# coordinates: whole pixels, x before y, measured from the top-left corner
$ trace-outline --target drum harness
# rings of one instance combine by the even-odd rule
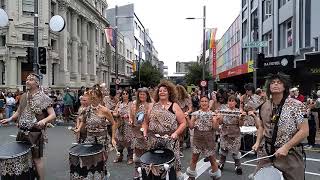
[[[275,144],[277,136],[278,130],[278,125],[282,110],[283,106],[285,102],[286,98],[283,97],[279,105],[273,109],[272,117],[271,121],[274,125],[271,142],[270,139],[270,138],[265,137],[265,149],[267,153],[270,157],[270,159],[272,162],[273,163],[275,159],[275,156],[271,156],[272,155],[276,152],[276,149]],[[300,142],[297,146],[297,147],[301,147],[303,156],[304,166],[305,166],[304,170],[305,172],[306,166],[306,154],[303,146]],[[295,150],[291,149],[290,148],[289,153]],[[261,105],[259,108],[260,108],[263,106]]]

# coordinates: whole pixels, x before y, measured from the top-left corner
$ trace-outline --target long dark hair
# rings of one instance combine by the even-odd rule
[[[267,79],[265,87],[266,87],[266,93],[269,98],[271,94],[270,87],[270,85],[273,80],[278,79],[283,83],[284,87],[284,93],[283,97],[285,97],[285,98],[289,96],[289,90],[291,86],[290,77],[290,76],[285,74],[281,72],[276,73],[278,74],[270,74],[265,78]]]

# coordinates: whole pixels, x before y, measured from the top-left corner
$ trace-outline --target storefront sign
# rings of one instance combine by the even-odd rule
[[[260,69],[277,68],[293,68],[294,64],[294,56],[292,55],[286,55],[284,56],[272,57],[261,59],[258,60],[258,68]]]
[[[248,73],[255,71],[254,70],[254,61],[252,60],[248,60],[247,65],[248,63]]]
[[[222,72],[219,74],[219,78],[222,79],[230,77],[239,75],[243,74],[248,73],[248,64],[246,63],[226,71]]]

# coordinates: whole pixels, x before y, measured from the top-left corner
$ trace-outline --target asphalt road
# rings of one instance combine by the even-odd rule
[[[72,132],[68,130],[66,126],[56,126],[56,127],[48,129],[49,142],[46,146],[45,153],[45,162],[46,180],[65,180],[69,179],[69,169],[68,150],[72,145],[73,147],[74,137]],[[127,165],[125,161],[121,163],[114,163],[112,162],[115,157],[115,153],[113,150],[109,155],[109,160],[108,158],[109,165],[108,169],[111,175],[111,180],[128,180],[132,179],[133,171],[133,165]],[[234,171],[234,166],[231,158],[229,156],[224,170],[222,173],[222,180],[231,180],[235,179],[240,180],[247,180],[248,175],[254,171],[255,165],[254,163],[250,163],[247,165],[243,165],[243,175],[236,175]],[[320,152],[307,151],[307,161],[306,180],[320,180]],[[0,145],[5,143],[10,142],[16,139],[10,135],[15,135],[17,131],[16,127],[0,127]],[[200,180],[205,180],[210,179],[208,172],[209,168],[209,164],[203,162],[203,161],[201,156],[197,166],[197,171],[199,175],[197,179]],[[184,151],[184,157],[181,159],[183,168],[182,167],[182,171],[185,172],[187,167],[188,167],[191,156],[190,148]],[[255,157],[251,155],[243,160],[253,159]]]

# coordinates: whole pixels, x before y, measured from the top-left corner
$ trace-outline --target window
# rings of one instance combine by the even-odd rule
[[[290,1],[291,0],[279,0],[279,8],[280,8],[286,4],[286,3]]]
[[[0,3],[1,8],[5,10],[6,10],[5,0],[1,0]]]
[[[34,0],[22,0],[22,9],[23,15],[27,15],[32,16],[34,15]]]
[[[52,2],[51,3],[51,17],[53,17],[56,13],[55,8],[56,10],[56,3]]]
[[[22,40],[29,41],[34,41],[34,35],[30,34],[23,34],[22,36]]]
[[[265,47],[264,50],[264,54],[269,55],[267,56],[272,56],[273,52],[273,48],[272,37],[272,31],[271,31],[267,33],[263,36],[263,40],[268,42],[268,47]]]
[[[254,0],[251,0],[250,4],[250,8],[253,9],[254,4]]]
[[[291,47],[293,43],[292,27],[292,22],[290,19],[286,24],[286,35],[287,43],[287,47]]]
[[[247,1],[248,0],[242,0],[242,7],[244,7],[246,5]]]
[[[258,28],[258,14],[256,9],[251,15],[251,30],[259,29]]]
[[[134,21],[135,25],[135,29],[138,29],[138,25],[136,21]]]
[[[0,35],[0,46],[5,46],[6,44],[6,35]]]
[[[246,37],[248,32],[248,26],[247,28],[248,24],[247,26],[247,20],[243,22],[242,27],[242,38]]]
[[[53,50],[57,50],[57,41],[55,39],[51,39],[51,46]]]
[[[129,55],[129,50],[127,48],[127,52],[126,56],[129,60],[130,56],[129,58],[130,53]]]
[[[135,49],[138,49],[138,41],[135,37]]]
[[[95,29],[95,37],[96,35],[95,41],[97,45],[98,43],[98,38],[99,34],[98,36],[98,31],[99,30]]]
[[[315,43],[314,47],[316,47],[314,49],[316,50],[314,51],[319,51],[319,40],[317,36],[315,39],[314,37],[314,43]]]
[[[271,2],[272,4],[271,0],[266,0],[264,1],[263,2],[263,21],[264,21],[270,17],[271,17],[272,13],[272,6]]]

